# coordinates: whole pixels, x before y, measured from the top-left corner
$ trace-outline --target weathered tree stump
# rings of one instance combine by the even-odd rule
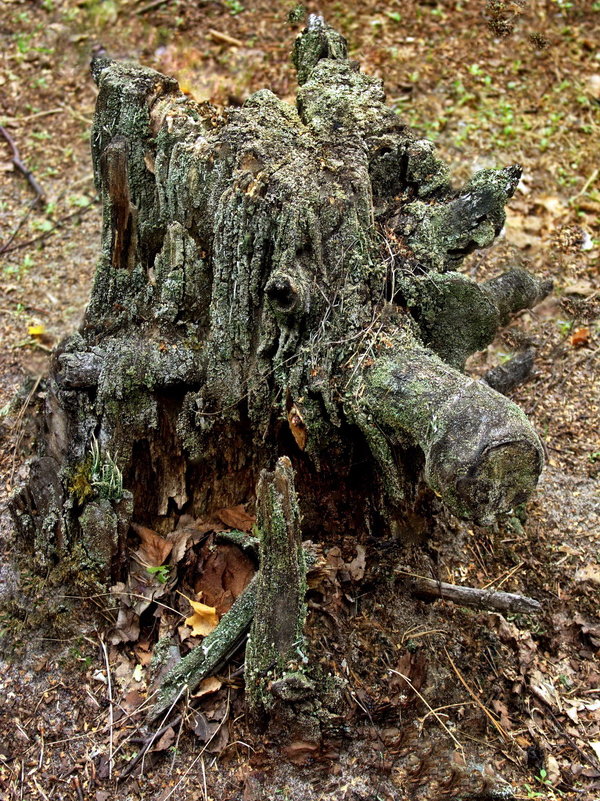
[[[519,181],[520,167],[478,171],[460,190],[451,185],[448,172],[429,141],[417,138],[387,105],[380,81],[364,75],[348,57],[344,38],[314,16],[293,51],[299,82],[296,107],[283,102],[266,89],[255,93],[240,108],[220,110],[182,95],[175,80],[138,65],[97,58],[91,67],[100,91],[91,135],[94,170],[104,209],[102,252],[83,326],[57,348],[48,380],[44,434],[29,482],[12,501],[14,519],[45,568],[69,559],[110,581],[123,576],[126,538],[131,520],[167,534],[183,513],[199,517],[212,510],[252,500],[258,474],[286,453],[294,464],[306,536],[347,525],[402,532],[425,484],[452,513],[486,523],[525,500],[534,489],[543,463],[542,445],[522,411],[499,393],[462,373],[465,357],[487,345],[512,312],[535,304],[550,287],[518,268],[481,285],[457,271],[463,258],[474,249],[489,246],[504,225],[504,206]]]

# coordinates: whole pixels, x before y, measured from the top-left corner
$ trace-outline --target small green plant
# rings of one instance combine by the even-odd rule
[[[571,331],[573,325],[572,321],[558,320],[557,319],[556,324],[560,331],[563,336],[568,336]]]
[[[151,575],[155,577],[158,582],[163,585],[167,583],[169,579],[171,568],[171,566],[167,565],[160,565],[146,568],[147,572]]]
[[[92,436],[91,453],[90,484],[100,498],[115,501],[119,501],[123,495],[123,481],[122,474],[115,461],[108,451],[104,454],[101,452],[99,443],[95,436]]]
[[[524,788],[527,793],[527,798],[533,799],[542,798],[548,801],[555,801],[555,799],[564,797],[564,793],[553,785],[552,781],[549,779],[547,771],[543,768],[542,768],[537,776],[535,776],[535,781],[544,788],[544,792],[541,792],[535,789],[529,784],[525,784]]]
[[[244,11],[244,5],[238,0],[224,0],[224,4],[229,10],[231,15],[236,15]]]
[[[305,19],[307,12],[305,8],[302,4],[298,3],[290,10],[287,17],[289,24],[293,25],[301,23]]]

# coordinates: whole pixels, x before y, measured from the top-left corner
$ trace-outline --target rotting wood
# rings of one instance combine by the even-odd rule
[[[412,582],[412,591],[415,596],[429,598],[439,598],[451,601],[457,604],[480,609],[514,613],[535,614],[542,611],[542,604],[534,599],[520,594],[461,586],[420,577]]]
[[[305,597],[306,591],[306,563],[301,539],[300,516],[294,485],[293,472],[289,458],[283,457],[278,460],[273,473],[263,471],[257,489],[257,526],[260,533],[260,565],[257,577],[256,606],[246,651],[246,692],[250,710],[257,714],[270,711],[276,699],[270,688],[284,690],[278,683],[282,681],[295,663],[294,674],[302,660],[303,630],[306,613]]]
[[[321,540],[343,529],[402,534],[411,521],[425,534],[444,505],[454,514],[486,524],[528,498],[535,486],[544,460],[540,439],[520,408],[461,370],[466,356],[486,343],[512,312],[535,304],[548,290],[548,284],[517,268],[482,284],[457,271],[467,253],[491,245],[505,222],[504,206],[515,191],[521,171],[518,165],[477,171],[461,188],[452,185],[449,171],[429,141],[418,138],[386,103],[381,81],[362,73],[348,56],[345,38],[314,15],[293,50],[299,86],[294,106],[261,89],[240,107],[221,110],[181,93],[177,81],[145,67],[96,55],[90,68],[99,89],[91,139],[96,185],[103,201],[102,250],[83,327],[57,347],[47,385],[45,431],[28,483],[10,499],[13,518],[39,572],[70,562],[78,575],[124,578],[124,542],[131,519],[167,537],[183,514],[199,519],[217,509],[252,502],[259,473],[285,452],[294,464],[305,537]],[[95,440],[101,457],[114,453],[129,501],[119,509],[90,482],[90,456]]]
[[[529,348],[510,359],[506,362],[488,370],[483,376],[483,380],[496,391],[505,394],[528,379],[534,366],[535,352],[534,348]]]
[[[520,167],[478,171],[460,190],[451,186],[448,169],[428,141],[416,138],[386,104],[380,82],[356,70],[343,37],[315,16],[294,46],[299,85],[295,108],[262,89],[240,108],[222,112],[181,94],[177,82],[150,69],[97,56],[91,66],[99,91],[92,134],[95,177],[104,205],[103,250],[83,328],[59,346],[48,386],[48,436],[62,446],[52,450],[68,498],[70,476],[84,465],[92,430],[105,450],[118,454],[126,486],[133,491],[136,517],[163,534],[176,524],[168,504],[199,517],[215,506],[250,500],[260,470],[284,452],[304,458],[298,478],[306,535],[315,533],[319,504],[352,475],[357,450],[366,450],[365,480],[352,483],[356,504],[339,506],[372,509],[371,526],[400,530],[422,478],[454,514],[487,524],[533,491],[544,459],[539,438],[519,408],[460,370],[466,356],[486,344],[510,313],[538,302],[549,286],[517,268],[480,285],[455,270],[473,248],[489,246],[504,224],[504,206],[519,181]],[[72,502],[55,511],[41,498],[27,497],[11,505],[19,528],[49,540],[35,551],[41,564],[63,557],[44,522],[51,515],[61,515],[67,550],[78,540],[80,511]],[[387,266],[381,254],[381,234],[387,230],[398,245]],[[287,442],[281,420],[291,411],[293,443]],[[340,509],[342,526],[360,523]]]

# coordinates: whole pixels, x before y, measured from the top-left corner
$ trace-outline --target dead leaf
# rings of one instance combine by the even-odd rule
[[[360,581],[364,576],[366,565],[366,550],[363,545],[357,544],[356,547],[357,556],[352,561],[346,565],[350,577],[355,581]]]
[[[130,714],[144,703],[144,697],[136,690],[130,690],[125,696],[121,703],[127,714]]]
[[[222,685],[222,681],[213,676],[214,677],[209,677],[203,680],[200,684],[197,691],[191,696],[194,698],[198,698],[218,691]]]
[[[402,707],[414,702],[418,699],[415,691],[419,691],[424,685],[427,675],[427,659],[425,653],[420,649],[413,653],[406,651],[400,658],[389,680],[390,693],[398,697]]]
[[[120,605],[116,624],[110,636],[110,642],[114,645],[123,642],[137,641],[140,632],[139,617],[134,610],[126,606]]]
[[[214,606],[220,616],[229,610],[235,600],[247,586],[256,571],[255,565],[251,558],[235,545],[221,544],[217,546],[207,547],[202,550],[201,556],[206,558],[200,569],[200,574],[194,585],[194,590],[197,594],[201,593],[204,601],[209,605]]]
[[[176,735],[173,727],[169,727],[160,738],[157,743],[150,749],[154,752],[158,752],[166,750],[174,743]]]
[[[574,617],[574,621],[581,629],[582,633],[587,635],[595,648],[600,648],[600,625],[593,623],[587,619],[584,615],[577,613]]]
[[[206,749],[209,753],[218,754],[226,747],[229,741],[229,731],[228,726],[221,723],[209,723],[208,726],[209,738]]]
[[[218,625],[219,619],[215,608],[199,602],[188,600],[194,611],[192,615],[185,620],[185,625],[191,627],[193,636],[205,636],[211,633]]]
[[[557,196],[551,195],[537,195],[533,201],[535,206],[540,206],[554,216],[558,216],[563,213],[565,206],[564,202]]]
[[[512,727],[512,724],[510,720],[508,709],[505,703],[504,703],[498,699],[494,699],[491,703],[492,708],[497,714],[500,720],[501,725],[505,730],[510,731]]]
[[[138,661],[142,666],[146,666],[151,662],[152,656],[151,647],[149,642],[145,641],[141,641],[136,644],[134,648],[134,652]]]
[[[131,526],[141,541],[141,546],[135,553],[146,566],[157,567],[163,564],[173,547],[173,543],[167,540],[150,529],[132,522]]]
[[[545,679],[541,671],[536,669],[531,672],[530,677],[530,687],[533,694],[547,704],[551,708],[562,710],[561,698],[552,683]]]
[[[586,582],[590,582],[591,584],[600,585],[600,565],[595,563],[593,564],[589,564],[577,570],[574,577],[575,582],[581,583]]]
[[[238,506],[218,510],[215,514],[222,523],[228,527],[246,532],[250,532],[255,523],[255,516],[248,514],[242,504],[237,505]]]
[[[187,718],[187,725],[202,742],[206,742],[209,736],[208,722],[204,714],[198,710],[190,709]]]
[[[591,334],[590,333],[590,328],[584,327],[573,332],[570,337],[570,342],[573,347],[580,347],[586,344],[590,341]]]
[[[300,450],[305,450],[308,431],[301,413],[296,404],[293,404],[287,414],[288,423],[292,434]]]
[[[594,288],[590,281],[579,281],[572,284],[566,285],[563,289],[563,294],[568,295],[577,295],[586,297],[590,295],[594,292]]]
[[[309,759],[313,756],[318,749],[318,745],[312,742],[300,741],[296,741],[281,749],[289,761],[296,765],[303,765],[307,763]]]

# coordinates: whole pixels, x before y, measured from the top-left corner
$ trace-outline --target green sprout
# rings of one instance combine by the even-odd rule
[[[167,565],[160,565],[146,568],[147,573],[155,577],[158,582],[163,585],[168,582],[171,569],[171,566]]]

